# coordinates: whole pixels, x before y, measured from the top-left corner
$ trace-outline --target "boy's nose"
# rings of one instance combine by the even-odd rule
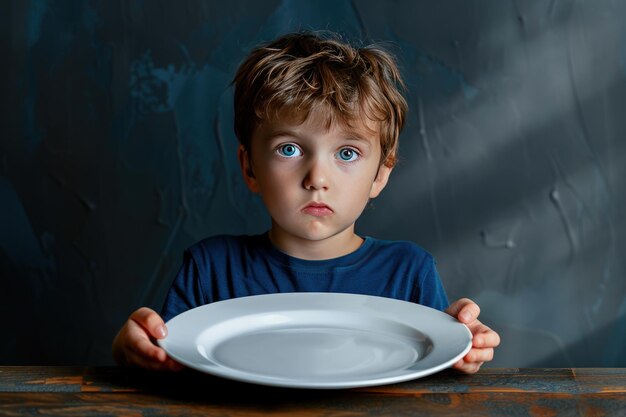
[[[329,179],[327,167],[325,167],[324,162],[319,160],[312,160],[309,166],[305,176],[303,180],[303,184],[304,188],[308,190],[312,190],[327,189],[329,184]]]

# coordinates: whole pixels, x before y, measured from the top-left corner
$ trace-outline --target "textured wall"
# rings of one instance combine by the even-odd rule
[[[14,0],[0,4],[2,113],[0,152],[0,307],[3,323],[0,364],[110,363],[110,340],[130,312],[143,304],[158,308],[181,260],[182,249],[205,236],[218,233],[257,233],[269,224],[259,200],[248,194],[238,172],[232,126],[232,90],[229,83],[239,62],[253,45],[294,29],[332,29],[351,37],[391,42],[400,59],[409,88],[410,116],[401,140],[401,160],[385,192],[367,211],[358,226],[361,234],[416,241],[435,255],[450,297],[470,296],[481,304],[484,320],[500,331],[504,339],[493,366],[626,366],[626,136],[626,2],[604,0],[592,1],[294,1],[23,1]]]

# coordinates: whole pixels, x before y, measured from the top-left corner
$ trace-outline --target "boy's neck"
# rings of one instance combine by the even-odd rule
[[[347,255],[357,250],[362,244],[364,239],[354,233],[353,228],[344,231],[336,235],[320,240],[313,240],[302,238],[295,236],[287,236],[273,226],[268,235],[270,240],[273,245],[282,252],[287,254],[293,257],[305,260],[324,260],[336,258]]]

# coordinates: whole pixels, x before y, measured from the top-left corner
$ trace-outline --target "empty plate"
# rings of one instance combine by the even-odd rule
[[[197,307],[172,318],[167,324],[168,336],[157,343],[175,360],[191,368],[217,376],[252,383],[283,387],[328,389],[361,387],[401,382],[429,375],[452,365],[470,350],[472,336],[468,328],[446,313],[413,303],[380,297],[352,294],[328,293],[281,293],[237,298]]]

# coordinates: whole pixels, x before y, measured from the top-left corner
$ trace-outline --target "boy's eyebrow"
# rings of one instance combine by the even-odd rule
[[[347,140],[353,140],[370,144],[373,141],[366,136],[362,135],[355,132],[347,132],[346,137]]]
[[[346,131],[342,133],[343,139],[350,141],[356,141],[361,142],[368,145],[371,145],[372,139],[368,139],[368,137],[359,133],[355,131]],[[301,136],[298,132],[287,129],[279,129],[281,130],[272,131],[268,133],[266,139],[270,140],[286,136],[297,138],[300,138]]]
[[[267,139],[273,139],[278,137],[285,136],[299,137],[299,135],[295,132],[290,130],[280,129],[282,130],[270,131],[267,136]]]
[[[376,144],[376,138],[369,135],[364,134],[361,132],[353,130],[347,130],[342,133],[343,139],[350,141],[354,141],[368,147],[368,148]]]

